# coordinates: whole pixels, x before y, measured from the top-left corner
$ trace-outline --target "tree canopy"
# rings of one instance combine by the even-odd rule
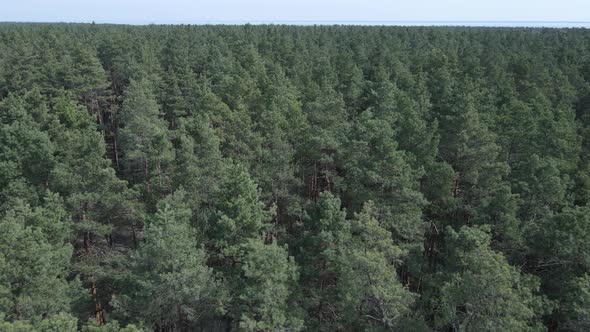
[[[0,331],[584,331],[590,330],[590,34],[586,29],[255,25],[231,26],[142,26],[1,23],[0,28]]]

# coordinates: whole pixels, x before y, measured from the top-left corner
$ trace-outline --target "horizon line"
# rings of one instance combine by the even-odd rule
[[[341,20],[335,19],[331,20],[289,19],[282,20],[264,19],[251,20],[247,19],[201,19],[191,21],[187,20],[169,21],[158,22],[157,20],[151,21],[147,20],[143,21],[134,21],[125,22],[92,20],[84,21],[4,21],[0,20],[0,24],[93,24],[116,25],[135,25],[139,26],[148,25],[221,25],[225,24],[232,25],[244,25],[248,24],[261,25],[266,24],[289,25],[287,24],[298,25],[315,24],[320,25],[324,24],[331,25],[345,24],[356,25],[381,25],[388,24],[393,26],[397,25],[412,24],[420,25],[429,23],[446,25],[449,24],[474,24],[478,25],[493,24],[515,24],[517,25],[505,27],[543,27],[539,24],[567,25],[565,24],[579,25],[574,27],[590,26],[590,21],[571,20]],[[534,24],[537,26],[528,26],[525,24]]]

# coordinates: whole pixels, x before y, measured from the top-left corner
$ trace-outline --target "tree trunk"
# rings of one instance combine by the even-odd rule
[[[114,154],[117,170],[120,170],[119,157],[117,142],[116,135],[115,136],[113,140]]]
[[[182,315],[181,308],[180,304],[177,304],[176,306],[178,318],[178,330],[180,331],[184,330],[182,328],[183,324],[183,320]]]
[[[136,233],[135,224],[133,221],[131,224],[132,233],[132,237],[134,246],[134,249],[137,249],[138,247],[137,237]]]
[[[95,317],[96,321],[99,326],[102,326],[106,323],[104,318],[102,306],[98,298],[97,293],[97,289],[96,282],[92,281],[91,291],[91,295],[95,305]]]

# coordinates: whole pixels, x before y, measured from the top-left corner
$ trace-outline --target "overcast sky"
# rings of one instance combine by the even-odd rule
[[[215,0],[211,1],[195,0],[18,0],[1,0],[0,21],[59,22],[83,22],[140,24],[159,23],[249,22],[324,21],[324,22],[345,21],[590,21],[590,0],[402,0],[269,0]]]

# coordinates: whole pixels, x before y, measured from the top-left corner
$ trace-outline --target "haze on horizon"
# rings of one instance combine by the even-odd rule
[[[304,0],[294,1],[260,0],[249,1],[229,0],[205,1],[175,0],[106,0],[96,1],[62,0],[49,1],[43,0],[23,0],[15,2],[7,0],[0,13],[0,21],[7,22],[82,22],[140,24],[154,24],[244,23],[326,22],[330,23],[347,22],[446,22],[503,22],[508,25],[512,22],[567,22],[580,25],[590,22],[590,1],[580,0],[564,0],[560,1],[542,0],[506,0],[484,1],[460,0],[366,0],[362,1],[344,0]]]

